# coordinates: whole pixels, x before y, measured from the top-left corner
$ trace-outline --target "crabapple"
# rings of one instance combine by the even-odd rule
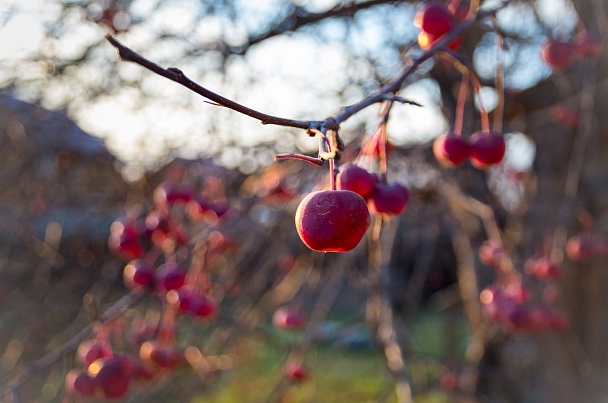
[[[305,380],[309,377],[309,370],[303,364],[295,362],[290,362],[285,365],[284,369],[284,373],[291,381],[301,382]]]
[[[543,45],[542,56],[543,60],[550,66],[556,69],[562,70],[568,68],[572,62],[575,49],[571,42],[564,42],[552,39]]]
[[[114,357],[116,358],[102,358],[95,361],[88,367],[87,373],[101,390],[104,398],[120,398],[125,396],[129,388],[131,381],[131,367],[127,361],[123,358]]]
[[[577,35],[574,39],[574,52],[576,56],[584,59],[587,58],[596,58],[601,54],[602,50],[602,41],[600,37],[596,34],[585,32]]]
[[[454,17],[445,4],[436,2],[429,2],[420,7],[416,14],[414,22],[415,26],[416,26],[426,33],[431,35],[440,36],[451,30],[454,25]]]
[[[303,315],[296,311],[285,307],[281,307],[274,312],[272,320],[275,327],[281,329],[294,330],[301,329],[305,323],[305,319]]]
[[[123,279],[126,287],[132,290],[138,289],[151,288],[154,283],[155,277],[155,273],[154,269],[141,259],[136,259],[128,263],[125,267],[123,273]]]
[[[160,291],[167,291],[181,288],[185,284],[186,276],[184,272],[177,265],[173,264],[165,264],[160,266],[156,272],[156,283]]]
[[[77,355],[78,359],[85,367],[85,368],[98,359],[103,358],[107,358],[112,357],[113,353],[109,345],[105,342],[93,339],[82,342],[79,346],[77,350]]]
[[[370,217],[366,202],[361,196],[354,192],[346,190],[327,190],[313,192],[307,195],[298,206],[295,217],[296,229],[303,242],[312,250],[324,252],[344,252],[352,250],[358,245],[370,224]]]
[[[89,376],[87,372],[71,370],[66,374],[65,383],[66,390],[70,393],[75,393],[79,394],[83,396],[90,396],[94,394],[95,390],[96,384],[93,379]]]
[[[340,167],[339,173],[337,176],[337,188],[340,190],[348,190],[356,193],[365,198],[370,194],[374,187],[375,179],[368,171],[354,164],[348,163]]]
[[[491,165],[497,164],[501,162],[505,154],[506,146],[502,133],[493,131],[479,131],[471,136],[470,141],[471,146],[470,159],[472,164],[476,167],[482,169],[486,168]]]
[[[396,182],[391,184],[377,183],[374,188],[368,199],[368,206],[371,213],[378,214],[398,215],[402,213],[406,206],[409,199],[409,194],[408,189]]]
[[[433,151],[436,158],[443,166],[452,166],[459,165],[469,157],[471,148],[469,142],[464,138],[453,133],[449,133],[436,139],[433,144]]]

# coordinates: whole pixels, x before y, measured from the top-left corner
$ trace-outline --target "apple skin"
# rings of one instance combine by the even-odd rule
[[[368,199],[368,206],[371,213],[376,214],[398,215],[403,212],[409,200],[409,194],[408,189],[396,182],[391,184],[377,183],[374,188]]]
[[[356,193],[365,198],[370,194],[374,187],[375,181],[376,183],[374,176],[364,169],[356,165],[348,163],[340,167],[340,171],[337,177],[337,183],[336,183],[338,190],[348,190]]]
[[[442,165],[450,167],[458,165],[464,162],[469,157],[471,150],[470,144],[466,139],[452,133],[449,133],[436,139],[433,144],[433,151],[436,158]]]
[[[296,229],[304,244],[313,250],[323,252],[346,252],[355,248],[363,237],[371,221],[366,202],[361,196],[354,192],[345,190],[328,190],[313,192],[307,195],[298,206],[295,217]]]
[[[506,145],[502,133],[492,131],[488,132],[480,131],[472,135],[470,139],[471,149],[470,159],[472,164],[479,169],[484,169],[491,165],[500,163],[504,157],[506,149]]]

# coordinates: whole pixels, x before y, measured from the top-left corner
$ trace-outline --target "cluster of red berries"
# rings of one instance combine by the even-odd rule
[[[468,12],[468,6],[460,7],[455,10],[451,10],[447,5],[437,2],[430,2],[423,5],[419,8],[415,17],[414,23],[421,31],[418,37],[418,43],[422,49],[427,50],[438,40],[445,34],[449,32],[453,29],[457,22],[464,20],[467,16]],[[459,36],[448,44],[448,48],[452,50],[456,50],[462,45],[462,40]]]
[[[543,45],[542,54],[543,60],[550,66],[556,69],[563,70],[568,68],[572,63],[575,58],[585,59],[598,58],[602,51],[602,43],[601,39],[598,35],[586,32],[581,32],[574,37],[572,41],[564,41],[557,39],[550,39]]]
[[[438,138],[434,142],[433,147],[433,151],[436,158],[440,163],[446,166],[455,166],[460,164],[469,159],[472,164],[479,169],[483,169],[501,162],[505,154],[506,146],[502,133],[491,131],[479,131],[467,139],[459,135],[453,133],[449,133]]]
[[[565,314],[554,309],[551,305],[556,296],[556,287],[551,283],[558,280],[562,271],[561,266],[546,256],[539,256],[528,260],[525,265],[525,272],[530,278],[546,283],[544,301],[536,304],[532,302],[532,293],[522,282],[520,277],[512,273],[504,283],[491,285],[483,290],[480,295],[486,317],[505,326],[508,331],[517,332],[560,331],[566,330],[569,324],[568,318]],[[494,241],[486,241],[479,247],[479,258],[482,263],[500,270],[503,260],[508,258],[507,253],[502,245]]]
[[[223,200],[212,200],[201,194],[196,194],[191,186],[166,183],[156,188],[153,196],[156,208],[149,212],[144,219],[137,222],[129,220],[123,222],[117,221],[111,227],[111,234],[108,242],[111,249],[118,255],[128,260],[140,258],[154,246],[164,250],[173,249],[180,245],[184,245],[188,240],[183,228],[179,223],[172,219],[170,212],[172,206],[180,204],[185,206],[185,211],[189,218],[195,221],[203,221],[209,224],[215,224],[229,209],[228,204]]]
[[[398,215],[403,212],[409,199],[409,192],[403,185],[396,183],[387,184],[380,181],[379,177],[354,164],[349,163],[341,166],[337,178],[337,190],[318,191],[309,194],[301,202],[296,212],[296,227],[302,241],[313,250],[325,252],[345,252],[354,249],[360,242],[371,222],[370,213],[388,215]]]
[[[272,319],[273,325],[280,330],[295,331],[300,330],[306,325],[306,319],[298,310],[286,307],[279,307],[274,313]],[[309,378],[310,374],[310,370],[304,364],[301,359],[290,359],[284,364],[283,371],[285,377],[293,382],[301,382]]]
[[[137,358],[113,352],[109,344],[106,330],[100,331],[96,338],[82,343],[78,350],[78,358],[85,368],[71,371],[66,375],[66,390],[82,396],[93,396],[112,398],[124,397],[133,381],[153,378],[160,370],[177,367],[183,360],[183,354],[174,346],[175,334],[174,318],[179,312],[197,318],[211,319],[217,313],[218,307],[209,295],[210,286],[204,267],[193,261],[186,271],[184,263],[177,263],[178,248],[183,248],[190,252],[187,245],[189,238],[185,229],[186,219],[203,222],[209,226],[216,225],[208,234],[204,248],[206,264],[211,265],[217,256],[236,245],[216,228],[222,218],[228,211],[228,204],[221,198],[212,199],[201,194],[196,194],[191,186],[166,183],[156,188],[153,195],[154,208],[139,221],[115,222],[112,226],[108,243],[112,250],[124,259],[130,259],[123,271],[123,279],[126,287],[135,292],[153,292],[166,302],[164,306],[163,323],[139,329],[132,341],[133,349],[139,353]],[[161,254],[166,260],[157,266],[155,262]]]
[[[105,336],[85,341],[78,347],[77,357],[83,368],[69,371],[66,377],[66,390],[70,393],[81,396],[94,396],[111,399],[124,397],[134,382],[143,382],[151,379],[164,369],[176,367],[182,360],[182,355],[168,345],[152,342],[143,343],[139,351],[139,357],[129,356],[114,352],[107,341],[107,333]]]

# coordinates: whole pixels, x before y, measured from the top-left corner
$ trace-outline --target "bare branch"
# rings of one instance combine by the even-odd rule
[[[4,391],[9,390],[14,394],[15,389],[25,382],[36,373],[46,368],[73,351],[85,340],[93,334],[93,324],[90,324],[67,342],[43,357],[29,364],[26,369],[15,376],[8,382],[4,385],[0,385],[0,391]],[[95,323],[105,324],[118,316],[128,307],[143,297],[144,293],[130,293],[125,295],[104,312]]]

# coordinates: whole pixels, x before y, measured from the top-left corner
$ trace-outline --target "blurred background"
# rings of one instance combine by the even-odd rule
[[[438,57],[423,63],[396,94],[423,106],[394,105],[387,125],[389,180],[409,187],[411,200],[402,216],[375,217],[371,230],[356,250],[345,254],[323,254],[307,250],[296,234],[293,215],[304,194],[328,186],[327,170],[298,161],[274,162],[276,152],[315,155],[319,142],[301,130],[261,124],[254,119],[208,102],[181,86],[120,58],[104,37],[108,34],[162,67],[176,67],[208,89],[257,110],[280,117],[319,121],[358,101],[398,74],[406,61],[421,55],[414,18],[420,1],[255,0],[115,0],[95,1],[1,0],[0,5],[0,389],[4,402],[102,401],[102,395],[84,397],[65,389],[66,373],[84,369],[75,351],[81,342],[96,339],[109,343],[115,353],[141,358],[142,340],[159,340],[178,351],[180,366],[153,369],[152,380],[133,381],[123,401],[298,402],[401,402],[413,395],[416,402],[603,402],[608,394],[608,336],[606,255],[580,261],[564,256],[566,239],[578,234],[608,236],[608,173],[606,120],[607,62],[604,51],[597,58],[576,60],[566,69],[553,69],[543,61],[541,51],[550,38],[570,42],[587,30],[605,41],[608,27],[607,0],[514,0],[465,31],[459,52],[480,78],[483,102],[491,113],[503,107],[495,71],[504,62],[504,124],[507,153],[504,162],[484,172],[469,165],[447,170],[433,158],[432,141],[453,128],[461,74]],[[155,265],[177,262],[196,276],[218,311],[205,319],[176,314],[169,297],[131,292],[122,280],[126,262],[138,256]],[[506,280],[480,260],[478,250],[489,237],[488,221],[496,223],[518,284],[530,294],[523,306],[549,310],[563,321],[538,331],[511,318],[507,324],[492,319],[482,292]],[[354,161],[380,122],[380,105],[366,108],[341,125],[345,162]],[[525,273],[525,261],[547,254],[562,266],[561,277],[543,282]],[[480,130],[479,107],[470,90],[464,113],[464,136]],[[298,313],[305,325],[284,328],[272,318],[281,306]],[[503,1],[447,2],[491,10]],[[190,196],[168,202],[170,186],[189,191]],[[288,367],[299,364],[299,376]]]

